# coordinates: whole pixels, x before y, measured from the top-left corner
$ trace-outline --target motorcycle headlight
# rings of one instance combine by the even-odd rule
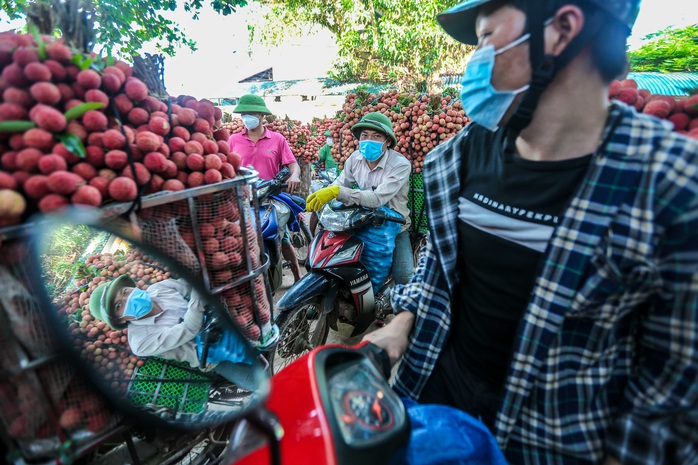
[[[336,211],[331,208],[329,204],[326,204],[320,212],[319,219],[325,229],[329,231],[343,231],[347,229],[349,225],[349,219],[353,211],[351,210],[346,210]]]

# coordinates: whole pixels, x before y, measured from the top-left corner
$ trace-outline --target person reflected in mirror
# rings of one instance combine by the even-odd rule
[[[292,194],[300,188],[300,168],[285,137],[281,134],[270,130],[263,124],[264,116],[272,114],[266,105],[262,97],[250,94],[241,96],[237,105],[233,111],[240,114],[245,128],[242,132],[231,135],[228,140],[231,152],[237,152],[241,157],[241,166],[251,166],[257,171],[260,178],[266,180],[272,180],[285,165],[291,172],[291,176],[286,182],[289,194]],[[300,268],[294,247],[291,242],[291,236],[288,224],[292,221],[290,209],[284,205],[277,211],[283,211],[283,215],[276,213],[282,240],[281,248],[284,259],[288,261],[295,281],[301,280]],[[283,203],[277,200],[273,200],[274,204]]]
[[[165,359],[185,362],[194,367],[199,367],[199,358],[196,339],[202,329],[204,318],[204,304],[196,290],[184,280],[171,278],[152,284],[146,290],[138,288],[134,280],[129,275],[122,275],[111,281],[100,284],[90,296],[89,307],[91,314],[96,318],[103,321],[114,330],[127,330],[128,342],[133,353],[140,357],[156,356]],[[255,365],[254,355],[250,353],[241,338],[229,355],[229,359],[216,363],[207,363],[204,370],[213,371],[231,382],[248,391],[253,391],[258,385],[259,381],[256,377],[260,371]]]
[[[351,128],[353,135],[359,142],[359,148],[349,156],[340,175],[330,186],[323,188],[308,196],[305,208],[309,211],[318,211],[329,201],[336,199],[347,205],[357,205],[369,208],[387,207],[402,215],[406,221],[396,239],[392,265],[392,277],[396,284],[406,284],[411,278],[413,271],[413,258],[409,236],[410,214],[408,207],[409,178],[411,171],[411,163],[400,153],[394,150],[397,142],[390,119],[381,113],[373,112],[362,117],[360,121]]]

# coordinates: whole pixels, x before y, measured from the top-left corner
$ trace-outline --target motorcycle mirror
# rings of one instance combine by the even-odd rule
[[[199,429],[230,421],[255,408],[268,394],[269,380],[263,361],[235,325],[222,302],[205,289],[200,279],[159,251],[136,240],[131,224],[127,222],[101,222],[95,212],[77,209],[51,219],[40,221],[31,238],[31,267],[39,289],[39,297],[64,348],[65,353],[115,408],[141,422],[185,430]],[[204,356],[206,360],[199,369],[199,362]]]

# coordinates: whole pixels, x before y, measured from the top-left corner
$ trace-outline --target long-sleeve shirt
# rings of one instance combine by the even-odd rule
[[[406,219],[406,224],[402,226],[403,231],[409,228],[410,222],[410,213],[407,205],[409,188],[409,177],[411,170],[411,163],[400,153],[389,148],[375,167],[371,169],[368,163],[358,150],[352,153],[346,161],[342,172],[332,184],[340,186],[338,200],[347,205],[358,205],[370,208],[377,208],[385,205],[401,214]],[[359,189],[352,188],[355,184]]]
[[[181,280],[169,279],[151,285],[146,290],[154,302],[160,306],[162,312],[154,316],[128,322],[128,339],[132,352],[138,356],[156,356],[167,359],[180,361],[189,363],[193,367],[198,367],[199,360],[196,349],[195,338],[200,331],[203,321],[203,313],[204,307],[198,295],[188,284]]]
[[[324,168],[327,169],[337,168],[337,164],[334,159],[331,153],[331,146],[326,144],[319,150],[318,155],[318,159],[317,164],[324,163]]]
[[[617,123],[604,150],[594,155],[588,172],[552,236],[514,342],[513,354],[495,426],[496,436],[510,463],[541,464],[599,463],[608,452],[622,463],[634,450],[612,441],[650,415],[661,415],[698,406],[698,142],[672,132],[669,123],[641,114],[620,103],[612,104],[606,136]],[[425,201],[430,223],[429,241],[411,282],[392,291],[392,308],[416,314],[408,348],[398,370],[394,387],[400,394],[417,399],[433,369],[449,332],[452,315],[450,301],[459,285],[456,270],[458,246],[457,218],[462,154],[462,139],[468,135],[468,128],[427,155],[424,172]]]

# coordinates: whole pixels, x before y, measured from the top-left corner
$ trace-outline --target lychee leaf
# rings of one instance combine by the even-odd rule
[[[0,133],[6,132],[7,133],[23,132],[36,127],[35,123],[31,121],[21,120],[8,120],[0,122]]]
[[[47,57],[46,47],[46,43],[42,39],[38,29],[35,24],[31,23],[29,27],[30,32],[33,37],[35,42],[37,45],[37,52],[41,60],[41,61],[45,61]]]
[[[81,70],[85,70],[89,68],[95,60],[93,58],[78,54],[73,55],[72,63],[74,64]]]
[[[88,111],[100,109],[106,105],[102,102],[84,102],[66,111],[64,115],[67,121],[73,120],[82,116]]]
[[[85,158],[86,154],[85,148],[82,142],[79,137],[74,134],[70,133],[61,133],[55,135],[62,144],[66,147],[68,151],[80,158]]]

